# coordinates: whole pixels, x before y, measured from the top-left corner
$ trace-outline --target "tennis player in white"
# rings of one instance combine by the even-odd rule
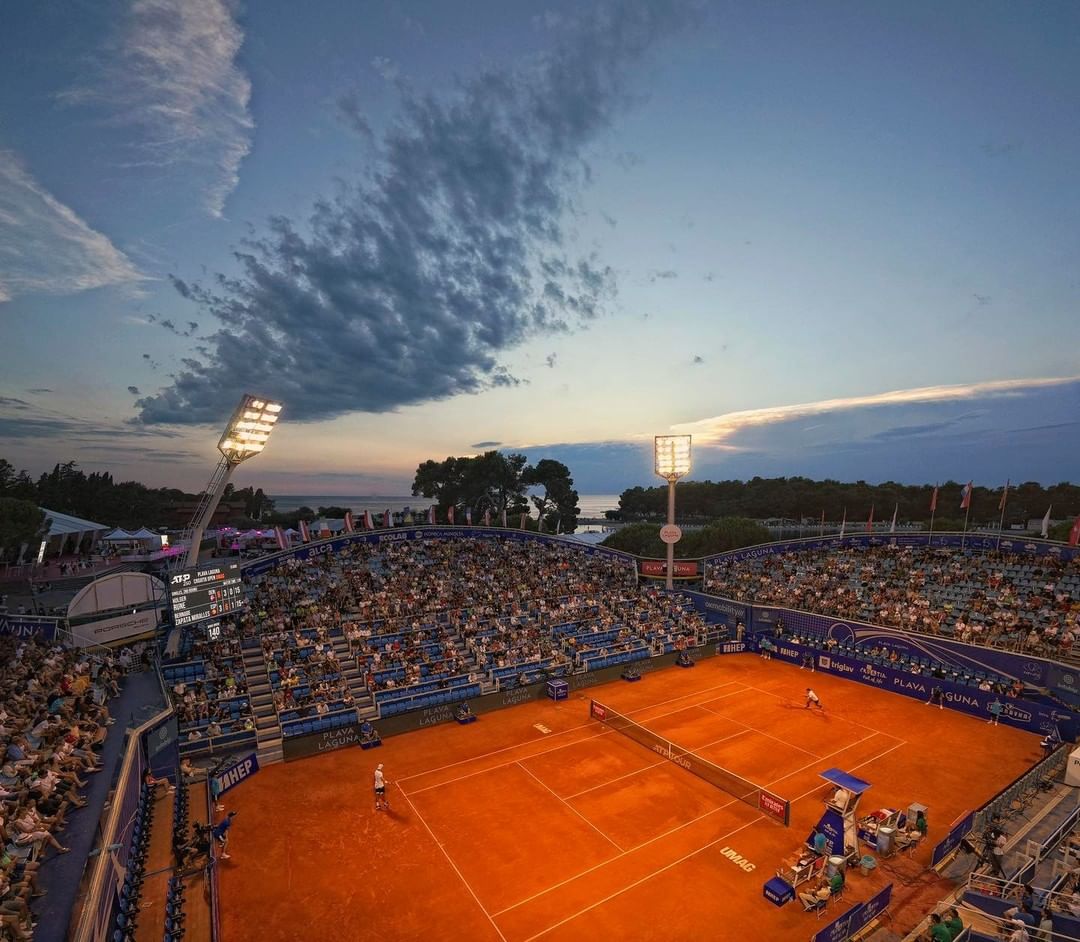
[[[383,768],[383,764],[379,763],[374,773],[374,789],[375,811],[389,809],[389,803],[386,797],[386,787],[388,783],[384,777]]]
[[[816,705],[819,709],[823,710],[823,706],[818,696],[814,690],[810,688],[806,688],[806,701],[805,708],[809,708]]]

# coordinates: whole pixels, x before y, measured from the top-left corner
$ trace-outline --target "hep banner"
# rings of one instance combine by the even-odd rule
[[[236,762],[223,771],[214,776],[212,783],[212,791],[215,796],[219,797],[249,778],[260,770],[256,753],[251,753]]]

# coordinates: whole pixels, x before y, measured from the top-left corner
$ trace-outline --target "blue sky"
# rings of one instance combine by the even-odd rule
[[[791,474],[867,480],[1065,480],[1076,475],[1080,405],[1080,8],[1071,3],[858,3],[570,2],[228,3],[223,0],[113,0],[67,4],[6,4],[0,16],[0,454],[35,473],[67,458],[124,477],[197,489],[210,474],[219,428],[245,390],[281,398],[287,406],[269,449],[238,476],[278,493],[402,492],[422,459],[475,452],[482,442],[567,461],[583,493],[651,483],[650,436],[674,430],[695,434],[695,478]]]

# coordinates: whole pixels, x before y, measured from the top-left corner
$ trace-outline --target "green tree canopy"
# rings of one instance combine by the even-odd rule
[[[675,558],[697,558],[770,541],[769,531],[754,521],[745,518],[729,517],[716,520],[703,527],[684,531],[683,537],[675,546]],[[660,525],[640,523],[622,527],[604,540],[602,545],[644,557],[661,558],[666,557],[666,546],[659,538]]]
[[[48,521],[45,513],[38,508],[34,502],[8,497],[0,497],[0,557],[9,560],[16,560],[22,546],[27,545],[35,558],[39,544],[48,532]]]

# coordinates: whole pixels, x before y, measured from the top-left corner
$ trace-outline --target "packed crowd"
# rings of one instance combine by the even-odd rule
[[[255,720],[249,697],[238,633],[234,625],[223,622],[214,629],[216,637],[211,637],[206,625],[195,626],[188,630],[181,653],[180,665],[165,666],[163,673],[178,719],[181,738],[189,743],[255,729]]]
[[[1080,636],[1080,563],[995,553],[961,553],[936,547],[881,547],[808,550],[733,561],[721,560],[706,566],[705,591],[729,598],[766,605],[776,605],[912,631],[949,636],[972,643],[1004,647],[1047,656],[1068,656]]]
[[[68,816],[87,804],[80,791],[87,783],[87,776],[100,771],[99,754],[111,719],[105,702],[119,692],[120,667],[111,656],[99,657],[32,640],[1,637],[0,650],[0,810],[0,927],[14,939],[31,939],[34,924],[29,901],[43,894],[36,879],[47,848],[59,854],[68,851],[59,838]]]
[[[427,541],[358,545],[305,562],[291,560],[255,580],[249,611],[238,619],[243,635],[259,638],[273,679],[278,679],[274,702],[280,712],[298,706],[334,709],[353,702],[347,675],[354,665],[359,694],[402,697],[421,689],[461,688],[495,680],[503,687],[533,681],[539,674],[588,667],[590,657],[642,648],[643,656],[688,645],[701,629],[702,619],[677,600],[654,590],[637,590],[632,566],[617,558],[544,542],[468,540]]]

